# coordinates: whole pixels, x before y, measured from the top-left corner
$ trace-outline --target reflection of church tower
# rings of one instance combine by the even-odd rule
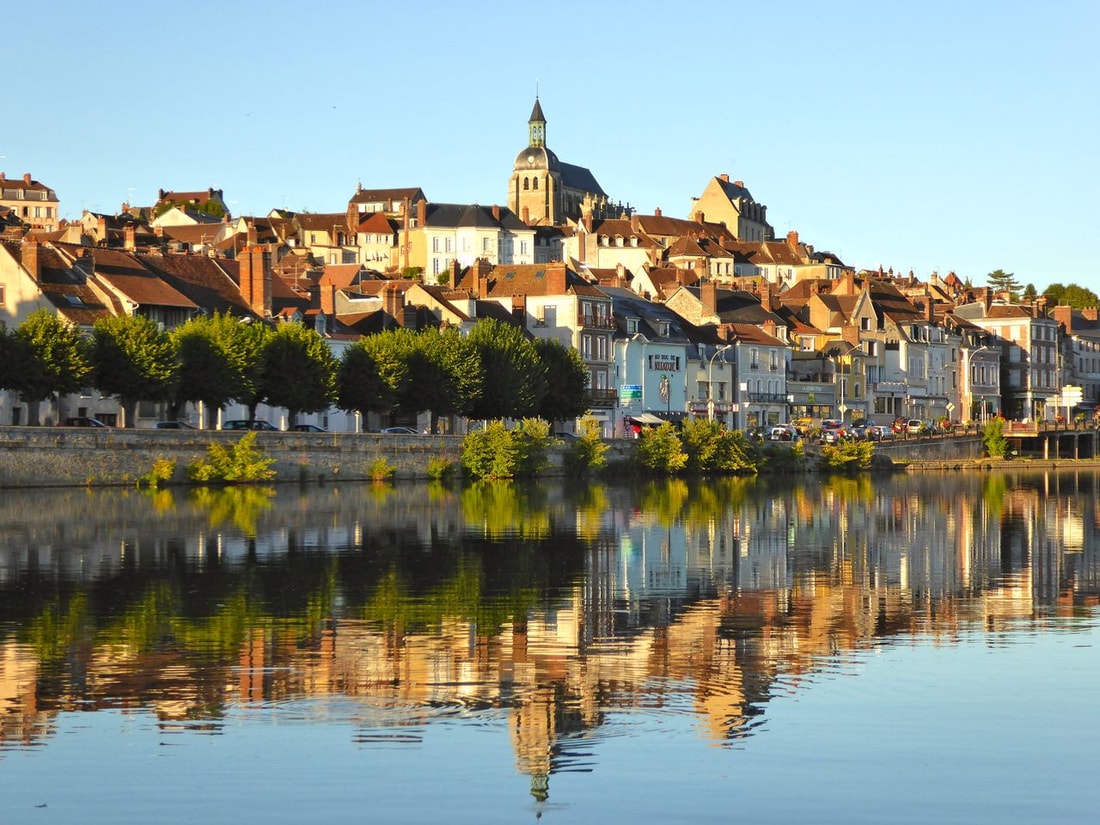
[[[510,183],[508,203],[510,209],[529,225],[552,225],[560,223],[562,219],[561,199],[562,179],[560,163],[557,156],[546,147],[546,120],[537,97],[529,120],[529,145],[517,155]]]

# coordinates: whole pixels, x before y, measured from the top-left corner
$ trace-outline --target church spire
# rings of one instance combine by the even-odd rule
[[[532,147],[545,147],[546,143],[546,120],[539,101],[537,93],[536,98],[532,112],[529,121],[529,145]]]

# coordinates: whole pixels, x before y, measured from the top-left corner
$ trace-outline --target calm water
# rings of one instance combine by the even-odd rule
[[[516,822],[1035,823],[1093,821],[1100,798],[1100,545],[1096,474],[972,475],[958,473],[789,485],[762,481],[670,482],[633,486],[368,486],[205,492],[4,491],[0,499],[0,823],[512,823]]]

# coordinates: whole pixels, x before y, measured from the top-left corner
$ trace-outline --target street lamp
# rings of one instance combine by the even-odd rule
[[[729,348],[733,345],[726,344],[717,347],[714,353],[709,357],[708,372],[707,404],[708,410],[708,421],[714,421],[714,410],[715,406],[713,396],[713,382],[712,377],[714,361],[715,357]]]

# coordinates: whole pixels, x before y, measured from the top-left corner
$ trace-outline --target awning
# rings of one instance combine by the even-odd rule
[[[659,425],[665,423],[664,419],[649,413],[641,413],[641,414],[629,416],[630,420],[635,423],[642,425]]]

